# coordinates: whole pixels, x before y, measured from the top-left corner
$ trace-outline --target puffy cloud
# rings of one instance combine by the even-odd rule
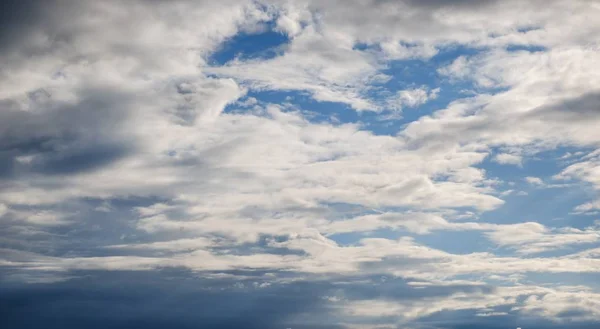
[[[387,105],[394,109],[401,109],[405,107],[413,108],[421,105],[432,99],[436,99],[440,89],[438,88],[430,91],[425,87],[420,87],[420,88],[404,90],[398,91],[395,97],[390,98]]]
[[[533,185],[543,185],[544,183],[542,179],[538,177],[537,177],[527,176],[529,177],[525,177],[525,181],[530,184]]]
[[[522,166],[522,157],[518,155],[506,153],[500,153],[502,154],[498,154],[494,157],[494,161],[500,164],[509,164],[513,165]]]
[[[87,271],[136,271],[153,273],[183,268],[202,278],[236,280],[234,289],[265,288],[292,282],[325,282],[336,286],[366,275],[412,279],[410,286],[424,292],[411,300],[373,293],[349,297],[365,283],[343,292],[333,289],[320,305],[333,322],[372,325],[375,317],[390,325],[419,326],[419,321],[447,312],[470,312],[481,321],[496,317],[535,316],[551,321],[595,322],[598,296],[595,289],[559,283],[549,289],[528,274],[597,274],[600,267],[598,225],[575,221],[548,224],[549,219],[504,212],[518,181],[544,187],[561,180],[587,184],[594,194],[600,185],[598,150],[599,57],[596,38],[600,28],[592,19],[600,7],[589,1],[317,1],[138,1],[126,2],[13,2],[10,16],[0,20],[0,269],[10,278],[52,284]],[[220,66],[211,59],[239,36],[269,37],[264,31],[285,34],[273,57],[242,55]],[[373,128],[372,112],[415,108],[435,98],[438,107],[411,121],[389,124],[390,130]],[[553,150],[557,173],[552,178],[528,165],[548,152]],[[411,60],[428,67],[432,85],[421,76],[398,86]],[[482,250],[475,240],[467,252],[456,252],[449,237],[483,238]],[[574,214],[593,214],[599,207],[594,195],[574,208]],[[329,105],[306,102],[297,102],[289,94],[298,94]],[[261,274],[270,280],[255,283],[237,282]],[[516,167],[489,168],[487,160]],[[523,172],[522,178],[512,178],[502,170]],[[465,279],[468,287],[447,287]],[[335,115],[339,121],[315,119]],[[494,290],[487,281],[502,282]],[[339,104],[346,112],[333,114]]]
[[[600,231],[596,228],[592,227],[582,230],[571,228],[556,229],[551,230],[538,223],[530,222],[526,223],[499,226],[493,231],[486,233],[491,240],[502,246],[507,246],[517,249],[518,252],[523,254],[536,253],[560,248],[565,246],[581,244],[590,244],[600,241]]]

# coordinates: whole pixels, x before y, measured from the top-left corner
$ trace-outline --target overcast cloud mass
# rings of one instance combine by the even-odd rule
[[[600,2],[589,0],[218,0],[133,0],[128,1],[4,0],[0,12],[0,328],[70,328],[433,329],[600,329],[600,19]]]

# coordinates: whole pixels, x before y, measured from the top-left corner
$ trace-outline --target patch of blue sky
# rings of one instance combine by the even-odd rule
[[[500,256],[505,255],[512,255],[515,251],[506,250],[498,252],[500,248],[492,243],[479,231],[459,231],[433,230],[425,234],[418,234],[406,231],[405,229],[400,228],[398,229],[380,229],[371,231],[359,232],[352,232],[338,233],[327,236],[341,246],[347,246],[356,245],[361,239],[370,238],[380,238],[393,240],[397,240],[403,237],[410,237],[417,243],[449,253],[462,255],[477,252],[494,252]]]
[[[272,30],[272,24],[267,24],[267,28],[257,33],[251,33],[245,32],[239,33],[227,40],[221,45],[220,49],[211,55],[208,60],[211,65],[224,65],[235,59],[243,60],[256,59],[260,59],[264,60],[274,58],[283,52],[284,46],[288,44],[290,40],[286,34]]]
[[[396,240],[404,236],[414,236],[404,230],[381,229],[377,229],[379,230],[357,232],[353,232],[337,233],[326,236],[330,239],[343,246],[356,245],[361,239],[370,238],[382,238],[387,239]]]
[[[523,282],[531,282],[542,285],[559,286],[564,285],[577,286],[583,283],[593,289],[600,289],[600,273],[584,273],[586,272],[578,273],[576,272],[566,273],[538,272],[532,272],[530,273],[526,273]]]
[[[549,179],[563,169],[557,157],[552,155],[557,152],[551,151],[539,153],[533,156],[524,155],[521,166],[514,164],[505,164],[496,162],[495,157],[496,155],[504,153],[504,150],[498,149],[492,149],[492,154],[483,161],[480,165],[481,168],[485,169],[489,177],[498,177],[509,182],[519,183],[523,181],[524,177],[531,176],[539,177],[543,179]]]
[[[513,224],[525,222],[538,222],[547,226],[554,227],[573,226],[579,228],[589,227],[593,222],[593,219],[588,216],[575,216],[571,214],[573,208],[582,203],[585,199],[585,195],[579,187],[554,188],[532,187],[526,190],[527,196],[511,195],[503,197],[505,204],[494,210],[483,213],[479,219],[486,222],[501,224]]]
[[[438,52],[431,59],[431,61],[440,64],[444,65],[449,64],[457,58],[461,56],[469,57],[481,54],[481,53],[487,49],[484,47],[477,47],[456,43],[448,44],[444,46],[440,46],[437,48]]]
[[[387,82],[372,87],[364,96],[376,104],[381,104],[381,112],[364,111],[356,113],[349,105],[340,103],[315,101],[308,93],[300,93],[291,100],[301,107],[316,113],[312,118],[325,121],[330,118],[339,123],[353,123],[360,122],[364,129],[368,130],[377,135],[393,135],[402,130],[405,125],[423,116],[445,108],[453,101],[460,98],[471,97],[476,87],[471,81],[452,81],[448,78],[438,73],[438,69],[450,63],[461,55],[470,56],[479,52],[475,49],[460,47],[450,47],[441,50],[439,54],[428,60],[413,59],[409,60],[391,61],[382,73],[391,77]],[[423,87],[430,91],[439,88],[437,95],[424,103],[411,108],[405,107],[399,116],[396,109],[385,106],[385,100],[404,90],[418,89]],[[273,101],[273,92],[269,101]]]
[[[488,178],[498,179],[503,182],[502,188],[515,190],[524,189],[531,189],[533,185],[526,181],[526,177],[536,177],[548,184],[559,184],[564,182],[553,180],[553,176],[559,173],[566,166],[565,162],[560,160],[560,157],[567,153],[570,148],[560,148],[560,149],[542,152],[532,156],[523,156],[521,165],[497,163],[495,159],[496,155],[504,153],[504,151],[499,149],[492,149],[492,154],[485,159],[478,167],[484,169]]]
[[[584,187],[581,183],[573,184],[569,181],[553,180],[553,176],[561,172],[568,164],[567,160],[561,158],[566,154],[573,154],[582,150],[570,147],[561,147],[556,149],[542,152],[530,157],[525,157],[522,167],[514,165],[499,164],[492,161],[493,157],[489,157],[479,166],[485,169],[488,177],[496,178],[504,182],[500,187],[504,190],[513,189],[515,193],[501,197],[506,201],[504,205],[495,210],[481,214],[480,220],[505,224],[529,221],[539,222],[548,226],[555,227],[572,226],[578,228],[584,228],[592,225],[595,218],[591,216],[573,214],[573,208],[595,197],[593,189]],[[526,181],[526,177],[536,177],[542,180],[544,184],[532,184]],[[524,191],[528,195],[518,195]]]
[[[427,60],[416,59],[392,61],[382,73],[391,77],[388,81],[371,89],[366,96],[376,103],[382,103],[384,99],[402,90],[414,89],[424,87],[429,90],[440,89],[437,97],[413,108],[404,108],[400,117],[388,115],[394,111],[386,111],[379,113],[367,111],[359,112],[354,110],[346,103],[316,101],[308,91],[265,91],[251,90],[245,97],[257,99],[259,102],[283,105],[290,110],[300,110],[308,121],[338,124],[351,123],[360,123],[362,128],[381,135],[393,135],[402,130],[405,125],[421,117],[447,107],[449,103],[458,99],[472,96],[474,92],[482,91],[470,81],[454,81],[438,73],[439,68],[451,63],[460,56],[476,56],[484,50],[457,45],[450,45],[439,49],[438,54]],[[529,184],[524,179],[528,176],[536,176],[548,181],[565,166],[557,159],[567,152],[576,152],[565,147],[525,160],[522,167],[495,163],[489,158],[480,165],[489,175],[505,182],[511,182],[515,184],[504,188],[527,192],[529,196],[510,195],[502,197],[508,202],[497,210],[482,214],[481,220],[499,223],[516,223],[528,220],[539,221],[544,218],[555,226],[572,224],[572,209],[586,200],[586,192],[580,188],[546,188]],[[276,55],[276,50],[289,42],[288,36],[269,30],[254,34],[241,33],[228,40],[220,50],[212,56],[215,64],[222,65],[233,59],[270,58]],[[544,51],[540,46],[508,46],[508,51]],[[225,112],[242,111],[237,103],[226,107]],[[362,51],[371,51],[370,46],[357,44],[355,48]],[[467,246],[456,245],[457,250],[468,248]],[[577,223],[589,224],[589,219]],[[494,93],[503,91],[499,90],[487,90]],[[357,237],[343,239],[351,241]],[[562,224],[554,223],[560,219]],[[457,237],[462,234],[457,232]]]
[[[416,59],[392,61],[387,64],[387,68],[381,72],[391,77],[387,82],[373,87],[365,96],[376,104],[385,104],[385,99],[402,90],[426,87],[429,91],[439,88],[438,97],[430,99],[425,103],[412,108],[405,107],[400,116],[394,110],[382,105],[383,113],[376,113],[368,111],[356,112],[347,104],[332,102],[323,102],[314,100],[310,93],[302,91],[252,91],[246,96],[253,97],[264,102],[277,104],[290,103],[307,112],[307,119],[314,122],[351,123],[360,122],[364,129],[380,135],[392,135],[398,133],[407,124],[423,116],[444,108],[450,103],[458,99],[472,96],[476,92],[482,91],[470,80],[454,81],[438,73],[438,69],[451,63],[460,56],[476,56],[486,49],[476,48],[455,44],[439,47],[436,56],[426,60]],[[273,22],[267,22],[263,30],[255,33],[244,32],[239,33],[223,43],[220,49],[208,59],[214,65],[224,65],[234,59],[244,60],[255,59],[270,59],[282,53],[290,40],[287,35],[273,30]],[[540,51],[544,48],[533,46],[516,46],[508,46],[509,51]],[[377,51],[378,46],[357,43],[355,49],[362,51]],[[234,104],[226,108],[226,113],[237,107]],[[485,90],[489,93],[501,92],[502,88],[497,90]]]
[[[470,80],[454,81],[438,73],[438,69],[451,63],[460,56],[473,56],[479,54],[482,50],[458,45],[449,45],[439,49],[438,54],[427,60],[416,59],[392,61],[388,63],[387,68],[381,72],[391,77],[387,82],[372,87],[363,97],[367,98],[375,104],[380,104],[382,112],[363,111],[359,112],[352,109],[348,104],[315,100],[309,91],[262,91],[252,90],[246,95],[264,103],[283,104],[290,104],[302,110],[310,122],[328,122],[336,124],[353,123],[360,123],[363,129],[368,130],[378,135],[393,135],[402,130],[405,125],[425,115],[429,115],[438,110],[446,108],[451,102],[461,98],[470,97],[481,90]],[[268,59],[278,54],[289,41],[287,36],[271,30],[267,30],[257,34],[240,33],[226,42],[221,49],[211,57],[215,65],[223,65],[235,58],[243,60],[254,58]],[[398,110],[386,106],[386,100],[400,91],[420,88],[424,87],[429,91],[440,88],[436,97],[414,107],[405,107],[400,115]],[[240,111],[239,104],[233,104],[226,107],[225,112]],[[358,44],[355,48],[364,51],[373,51],[372,46]],[[485,90],[492,93],[502,90]]]
[[[476,252],[493,252],[496,247],[479,231],[452,231],[440,230],[438,231],[433,231],[428,234],[418,235],[413,236],[415,242],[453,254],[468,254]]]
[[[421,88],[425,87],[429,91],[439,88],[436,98],[431,98],[425,103],[411,108],[406,106],[402,112],[402,116],[397,121],[397,125],[393,131],[397,132],[401,130],[403,126],[424,116],[445,108],[452,102],[458,99],[472,97],[479,88],[470,80],[453,80],[439,73],[439,69],[450,64],[461,56],[474,56],[480,53],[480,49],[456,45],[450,45],[439,49],[437,54],[428,60],[415,59],[391,61],[382,72],[392,78],[372,91],[373,98],[383,95],[390,96],[400,91]]]
[[[548,50],[548,48],[543,46],[537,45],[525,45],[511,44],[506,47],[506,51],[513,52],[521,51],[532,52],[543,52]]]
[[[536,253],[533,253],[522,258],[534,258],[561,257],[566,256],[581,252],[583,251],[600,247],[600,242],[593,242],[591,243],[576,243],[568,245],[561,246],[557,248],[544,251]]]
[[[251,90],[245,98],[254,98],[263,103],[279,104],[290,110],[300,110],[308,121],[338,124],[360,123],[363,129],[371,131],[375,134],[390,135],[396,134],[407,124],[421,117],[447,107],[449,103],[458,99],[468,97],[481,90],[470,81],[454,81],[438,73],[439,68],[449,64],[460,56],[476,56],[482,50],[458,46],[450,46],[439,50],[439,54],[428,60],[404,60],[391,62],[383,73],[391,77],[388,81],[373,88],[367,96],[376,103],[381,103],[385,98],[399,91],[424,87],[429,90],[440,89],[437,97],[413,108],[404,108],[401,117],[382,120],[383,113],[355,111],[346,103],[316,101],[308,91],[263,91]],[[556,184],[550,179],[567,165],[559,158],[569,152],[574,153],[580,150],[563,147],[555,150],[543,152],[532,158],[526,158],[522,166],[497,164],[490,156],[479,166],[487,171],[488,176],[497,178],[512,185],[505,184],[503,188],[526,192],[527,196],[514,194],[501,197],[507,202],[498,209],[481,214],[479,220],[492,223],[509,224],[533,221],[552,227],[572,226],[578,228],[585,228],[593,223],[593,217],[572,214],[573,208],[589,199],[587,192],[579,187],[548,188],[527,183],[524,177],[533,176],[538,177],[548,184]],[[418,242],[448,252],[458,254],[493,251],[500,256],[514,254],[514,250],[509,248],[499,248],[489,241],[481,232],[469,231],[435,231],[424,235],[410,234],[403,230],[380,229],[375,231],[334,234],[328,237],[342,245],[351,245],[366,237],[396,239],[402,236],[411,236]],[[215,54],[215,60],[222,64],[236,57],[242,59],[255,57],[268,58],[271,50],[288,42],[285,36],[271,31],[255,35],[239,35],[231,39],[220,53]],[[544,51],[542,47],[528,46],[508,46],[508,51]],[[548,252],[557,255],[578,250],[579,245],[562,250]],[[225,112],[240,111],[239,105],[233,104],[226,108]],[[494,94],[503,90],[499,89],[487,91]],[[367,46],[356,48],[367,51]],[[371,213],[365,209],[361,214]],[[340,209],[343,214],[348,210]]]
[[[348,104],[336,102],[321,101],[315,100],[310,92],[304,91],[250,91],[247,96],[253,97],[262,102],[276,104],[286,104],[292,107],[290,109],[303,111],[307,119],[311,122],[316,122],[347,123],[357,123],[361,118],[361,113],[353,110]]]
[[[305,119],[312,123],[324,123],[336,125],[341,124],[358,124],[360,129],[369,131],[376,135],[393,135],[398,132],[401,127],[397,121],[389,120],[381,120],[381,113],[370,111],[363,111],[359,112],[352,109],[350,105],[344,103],[315,100],[309,92],[303,91],[258,91],[254,90],[249,92],[240,102],[228,105],[223,112],[228,113],[242,113],[248,110],[240,107],[240,104],[251,98],[253,98],[264,105],[269,103],[283,106],[283,111],[300,111]]]
[[[532,159],[525,161],[522,167],[511,165],[503,165],[493,162],[489,158],[480,166],[487,171],[488,176],[495,177],[506,182],[513,182],[515,185],[502,185],[506,188],[524,192],[528,195],[520,195],[516,193],[501,197],[506,203],[495,210],[482,213],[479,217],[479,221],[500,224],[515,224],[532,221],[540,223],[548,227],[570,227],[582,229],[592,226],[597,217],[572,213],[575,207],[589,200],[593,195],[592,189],[582,188],[581,184],[566,184],[560,181],[553,181],[551,177],[558,173],[568,164],[560,159],[564,154],[573,154],[582,150],[568,147],[562,147],[557,149],[540,153]],[[465,231],[450,232],[446,231],[437,231],[430,234],[415,237],[416,241],[448,252],[460,254],[464,253],[489,251],[494,248],[494,253],[500,256],[513,254],[514,250],[507,248],[495,248],[481,232]],[[574,245],[540,254],[544,256],[559,256],[587,249],[590,245]],[[544,181],[544,185],[533,185],[524,180],[527,176],[538,177]]]

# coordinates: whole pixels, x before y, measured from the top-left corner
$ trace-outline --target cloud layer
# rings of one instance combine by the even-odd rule
[[[271,328],[480,328],[576,326],[582,328],[600,326],[600,291],[596,282],[600,271],[600,166],[600,96],[598,4],[593,1],[369,1],[179,1],[138,0],[126,2],[8,1],[0,19],[0,264],[0,300],[9,310],[9,322],[16,328],[37,328],[62,318],[61,327],[94,327],[99,320],[114,327],[193,326]]]

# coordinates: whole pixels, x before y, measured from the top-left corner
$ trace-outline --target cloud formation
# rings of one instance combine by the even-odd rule
[[[180,326],[292,328],[499,328],[499,324],[553,328],[566,324],[591,328],[600,324],[600,291],[595,283],[600,269],[600,227],[598,223],[600,178],[600,92],[597,4],[592,1],[392,1],[370,0],[334,1],[187,1],[138,0],[125,2],[9,1],[0,17],[0,293],[14,328],[36,328],[63,317],[65,327],[92,327],[104,319],[112,327]],[[189,307],[200,300],[205,311],[197,313]],[[132,286],[128,293],[115,288],[118,283]],[[98,288],[91,291],[89,278],[97,278]],[[86,304],[95,314],[82,316]],[[115,314],[115,304],[128,310]],[[54,309],[72,310],[53,315]]]

